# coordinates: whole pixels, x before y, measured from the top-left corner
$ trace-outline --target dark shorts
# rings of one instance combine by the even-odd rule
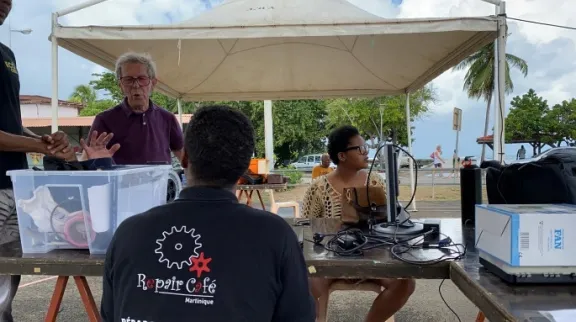
[[[434,168],[442,168],[442,164],[440,163],[436,163],[435,165],[434,163]]]

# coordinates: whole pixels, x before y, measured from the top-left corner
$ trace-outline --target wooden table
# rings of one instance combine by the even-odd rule
[[[364,252],[364,256],[352,257],[344,257],[336,255],[322,247],[309,242],[304,242],[304,253],[308,269],[312,276],[331,278],[354,279],[401,278],[432,279],[448,279],[450,275],[450,260],[432,265],[419,265],[409,264],[393,258],[388,247],[377,248]],[[342,225],[339,219],[328,218],[324,219],[312,219],[310,229],[304,229],[304,238],[311,241],[315,232],[327,234],[333,234],[340,230]],[[461,243],[463,239],[460,219],[451,219],[441,219],[441,233],[451,237],[454,243]],[[414,250],[410,253],[415,256],[414,260],[426,260],[435,259],[445,254],[435,249],[424,249],[422,250]],[[327,236],[325,241],[331,237]]]
[[[263,210],[266,210],[262,197],[261,192],[263,190],[267,190],[286,189],[288,184],[258,184],[256,185],[237,185],[237,196],[239,201],[241,201],[244,194],[246,197],[246,205],[251,206],[252,202],[252,196],[255,191],[262,207]]]
[[[478,261],[478,254],[472,241],[469,245],[466,258],[462,261],[451,263],[450,272],[451,279],[464,295],[474,303],[482,312],[476,321],[482,321],[484,316],[491,321],[562,322],[576,322],[576,286],[528,285],[517,286],[506,283],[496,276],[486,271]],[[465,234],[473,236],[473,228]]]
[[[104,259],[104,255],[90,255],[87,250],[55,250],[45,254],[24,254],[21,258],[9,257],[0,257],[0,274],[23,275],[49,275],[58,276],[45,320],[47,322],[55,322],[57,317],[64,293],[70,276],[72,276],[77,287],[89,318],[89,322],[97,322],[101,321],[99,310],[95,302],[85,276],[103,276]]]

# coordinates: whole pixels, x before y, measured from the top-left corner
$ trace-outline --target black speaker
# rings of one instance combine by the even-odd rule
[[[463,226],[468,227],[474,227],[475,223],[475,204],[482,204],[482,170],[477,167],[466,167],[460,169],[460,178],[461,200],[461,218]]]

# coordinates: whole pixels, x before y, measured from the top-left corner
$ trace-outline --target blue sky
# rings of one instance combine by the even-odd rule
[[[512,75],[516,89],[507,99],[508,104],[512,96],[521,95],[532,87],[552,105],[576,96],[576,39],[576,32],[509,21],[510,34],[507,51],[525,59],[529,65],[529,75],[525,78],[515,71]],[[415,123],[416,127],[414,149],[416,157],[427,157],[438,143],[442,145],[446,155],[450,155],[455,146],[455,133],[451,130],[452,110],[455,106],[463,108],[463,127],[460,137],[460,150],[462,155],[480,155],[480,147],[474,140],[483,133],[486,103],[482,101],[469,100],[462,90],[463,72],[448,71],[433,81],[440,100],[432,109],[431,113]],[[14,7],[10,17],[11,29],[33,28],[31,35],[12,34],[12,48],[16,54],[21,78],[21,94],[50,96],[51,90],[50,43],[48,39],[50,31],[50,13],[77,4],[78,0],[14,0]],[[193,17],[218,4],[222,1],[196,0],[110,0],[60,20],[63,25],[76,25],[97,24],[101,25],[167,23],[182,21]],[[477,0],[348,0],[352,3],[370,12],[388,18],[462,16],[491,15],[494,10],[493,6]],[[556,0],[554,6],[549,6],[549,0],[509,0],[508,5],[508,16],[576,26],[573,14],[576,10],[576,1]],[[76,85],[90,82],[92,73],[102,71],[100,67],[65,50],[59,49],[60,63],[59,94],[61,99],[66,99]],[[9,44],[8,20],[4,26],[0,26],[0,41]],[[514,154],[519,146],[507,145],[507,154]]]

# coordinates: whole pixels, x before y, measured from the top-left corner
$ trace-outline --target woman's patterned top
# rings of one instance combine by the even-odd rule
[[[310,187],[306,191],[303,202],[303,217],[308,218],[318,218],[333,217],[340,218],[342,211],[342,207],[341,192],[335,190],[331,183],[328,181],[327,176],[321,176],[312,182]],[[369,181],[371,186],[376,187],[385,187],[384,179],[377,173],[373,172],[370,176]]]

